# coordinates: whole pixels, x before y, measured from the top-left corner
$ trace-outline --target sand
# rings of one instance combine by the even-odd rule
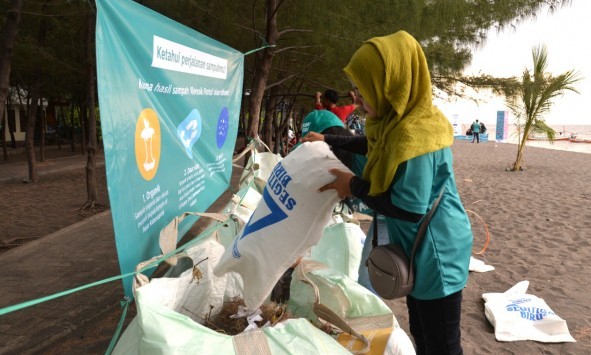
[[[97,171],[97,188],[98,196],[95,211],[79,211],[87,199],[85,171],[83,168],[52,173],[47,175],[40,176],[38,182],[25,184],[17,180],[0,183],[0,210],[3,216],[0,220],[0,252],[4,251],[35,239],[42,237],[73,224],[109,208],[105,170],[104,166],[98,166]],[[45,162],[38,162],[39,165],[53,165],[56,159],[79,159],[83,167],[85,157],[76,152],[72,153],[68,147],[62,147],[62,150],[48,149]],[[9,161],[3,161],[3,170],[15,165],[26,160],[25,155],[19,150],[18,154],[11,155]],[[99,160],[104,161],[101,155]]]
[[[591,154],[577,153],[529,147],[525,151],[525,172],[508,172],[504,170],[515,160],[517,146],[511,144],[455,142],[453,147],[455,173],[459,192],[465,208],[478,214],[487,224],[490,230],[490,243],[482,256],[473,255],[496,268],[493,272],[471,273],[463,294],[462,327],[463,346],[466,354],[591,354],[591,276],[591,243],[588,238],[591,227]],[[565,320],[577,343],[549,344],[530,341],[500,342],[495,340],[494,329],[484,316],[484,303],[481,297],[485,292],[504,292],[522,279],[530,282],[528,293],[543,298],[556,314]],[[485,228],[477,218],[471,217],[474,234],[474,252],[481,251],[485,240]],[[390,303],[403,328],[408,332],[406,307],[402,299]]]
[[[509,144],[456,142],[453,147],[455,172],[459,191],[466,209],[477,213],[490,227],[490,243],[483,255],[476,257],[495,267],[494,271],[483,273],[471,273],[464,295],[462,318],[462,334],[463,346],[466,354],[582,354],[591,353],[591,249],[588,236],[591,229],[591,185],[590,181],[591,154],[578,153],[527,147],[525,153],[525,172],[505,172],[516,156],[516,146]],[[0,225],[3,235],[10,235],[12,239],[38,237],[73,223],[82,218],[76,209],[85,202],[85,185],[83,172],[57,173],[33,187],[17,183],[1,184],[0,202],[4,217]],[[567,321],[570,332],[578,343],[550,344],[530,341],[500,342],[495,340],[493,328],[484,316],[484,303],[480,295],[486,292],[503,292],[521,280],[530,281],[529,293],[544,299],[556,314]],[[54,347],[47,349],[47,353],[68,353],[75,350],[86,349],[88,353],[103,353],[105,349],[95,344],[99,339],[105,344],[104,337],[95,337],[96,333],[113,334],[119,318],[117,314],[100,317],[90,326],[83,327]],[[403,299],[389,302],[402,327],[408,332],[406,309]],[[475,238],[474,252],[481,250],[485,240],[484,228],[479,219],[472,217]],[[108,204],[103,179],[99,194],[102,203]],[[104,179],[104,169],[99,176]]]

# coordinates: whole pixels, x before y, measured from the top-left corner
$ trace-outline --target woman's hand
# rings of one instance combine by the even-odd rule
[[[304,142],[325,141],[324,140],[324,135],[319,133],[313,132],[309,132],[306,136],[302,137],[301,141]]]
[[[335,181],[324,186],[319,189],[319,193],[325,191],[329,189],[334,189],[337,191],[338,195],[341,199],[352,196],[350,189],[350,182],[354,175],[350,172],[342,171],[338,169],[331,169],[330,173],[336,176]]]

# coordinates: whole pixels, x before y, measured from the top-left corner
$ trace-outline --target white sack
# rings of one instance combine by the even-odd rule
[[[566,322],[553,312],[543,299],[526,293],[529,285],[529,281],[522,281],[503,293],[486,293],[482,295],[485,302],[485,314],[487,318],[495,328],[495,336],[498,341],[534,340],[540,342],[556,343],[561,342],[575,342],[568,330]]]
[[[485,261],[479,260],[471,256],[470,258],[469,267],[469,271],[478,272],[486,272],[495,270],[494,266],[489,265],[484,262]]]
[[[309,142],[301,145],[275,166],[263,191],[263,197],[249,221],[235,239],[233,245],[227,248],[220,261],[214,270],[214,275],[221,275],[233,270],[242,276],[244,283],[244,300],[247,307],[258,308],[270,293],[273,287],[287,269],[312,246],[318,243],[324,228],[331,218],[333,208],[339,199],[336,191],[332,189],[319,193],[319,188],[333,181],[335,177],[328,171],[333,168],[348,171],[346,167],[336,158],[325,142]]]
[[[260,141],[259,142],[267,148],[268,152],[259,152],[256,148],[257,144],[253,143],[250,144],[239,157],[248,151],[252,152],[240,179],[239,184],[240,189],[247,187],[252,187],[261,193],[272,170],[277,163],[282,160],[281,155],[272,153],[269,148]]]

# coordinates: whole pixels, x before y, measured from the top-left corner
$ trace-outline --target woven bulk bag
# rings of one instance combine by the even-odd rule
[[[196,267],[186,270],[177,278],[155,278],[135,290],[136,298],[137,316],[132,320],[114,348],[113,354],[192,354],[215,355],[254,354],[261,355],[302,353],[307,354],[350,354],[347,350],[330,336],[317,328],[305,319],[289,319],[272,327],[248,331],[234,336],[219,333],[201,324],[208,317],[217,314],[223,304],[226,285],[226,277],[218,278],[211,273],[214,265],[223,252],[223,247],[212,237],[208,237],[186,250]]]

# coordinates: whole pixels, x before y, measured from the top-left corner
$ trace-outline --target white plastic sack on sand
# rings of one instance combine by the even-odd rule
[[[493,266],[485,264],[485,262],[477,259],[471,256],[470,258],[469,267],[469,271],[478,272],[486,272],[496,270]]]
[[[335,177],[328,171],[333,168],[349,171],[334,155],[325,142],[309,142],[301,145],[275,166],[263,191],[263,197],[249,221],[235,239],[233,245],[227,248],[219,263],[214,270],[215,275],[222,275],[227,272],[234,271],[240,274],[244,282],[244,300],[247,307],[258,308],[270,293],[273,287],[287,269],[297,261],[309,248],[318,243],[325,226],[331,218],[333,208],[339,199],[336,191],[332,189],[319,193],[319,188],[333,181]]]
[[[485,302],[485,314],[487,318],[495,328],[495,336],[498,341],[534,340],[540,342],[556,343],[561,342],[576,342],[570,334],[566,322],[553,312],[543,299],[526,293],[530,281],[522,281],[503,293],[486,293],[482,295]]]

